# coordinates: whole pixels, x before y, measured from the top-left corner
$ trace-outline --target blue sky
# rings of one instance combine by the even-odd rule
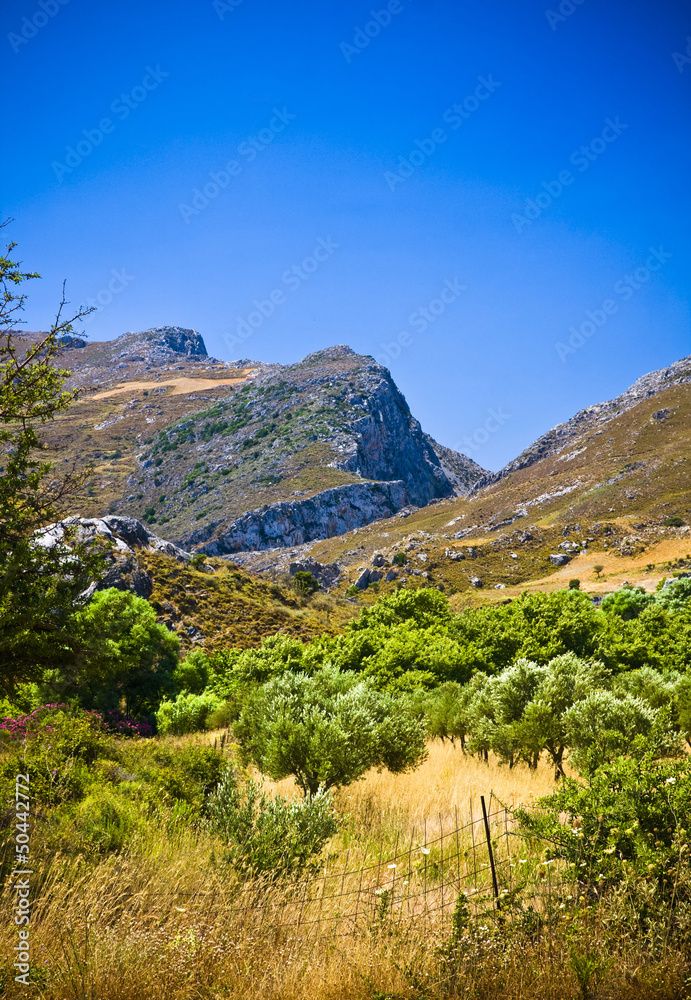
[[[617,394],[642,374],[691,352],[689,312],[691,5],[680,2],[496,0],[470,4],[439,0],[394,0],[390,3],[256,0],[118,0],[5,0],[0,17],[6,128],[0,206],[27,267],[43,275],[32,287],[26,313],[28,329],[46,327],[65,279],[73,306],[97,298],[102,308],[84,328],[96,340],[167,323],[196,328],[216,357],[291,362],[330,344],[345,343],[386,363],[427,432],[495,470],[542,433],[580,408]]]

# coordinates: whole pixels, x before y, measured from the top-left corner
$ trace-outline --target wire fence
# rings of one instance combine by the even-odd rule
[[[231,913],[256,930],[283,932],[304,936],[317,929],[318,933],[355,934],[383,926],[414,927],[416,931],[448,928],[461,898],[467,918],[502,919],[503,907],[510,902],[515,890],[522,889],[522,902],[537,911],[548,909],[551,893],[561,881],[560,872],[551,864],[520,857],[520,848],[527,846],[524,838],[516,828],[512,814],[504,807],[488,811],[482,796],[482,813],[463,824],[454,821],[445,831],[441,815],[433,821],[441,833],[428,840],[428,821],[413,829],[404,843],[399,836],[392,852],[381,851],[375,863],[349,868],[347,855],[344,865],[293,880],[278,891],[268,891],[265,885],[245,888],[239,905],[232,907]]]
[[[470,820],[459,824],[457,812],[453,820],[439,816],[421,822],[404,838],[399,834],[392,849],[381,846],[371,863],[350,864],[350,849],[341,864],[326,864],[322,871],[286,879],[242,880],[223,867],[206,869],[194,884],[171,885],[165,895],[168,906],[205,913],[221,911],[230,922],[252,935],[309,940],[313,937],[358,935],[387,928],[445,937],[451,932],[453,915],[460,903],[466,919],[501,921],[516,891],[520,890],[522,906],[539,914],[550,912],[552,895],[564,881],[558,863],[540,862],[520,831],[509,809],[487,807],[481,796],[481,811],[470,806]],[[119,902],[112,901],[118,912],[142,913],[163,903],[159,885],[149,887],[143,877],[134,892],[130,879],[124,879]],[[34,915],[38,920],[51,906],[53,876],[47,871],[35,875]],[[78,898],[80,878],[69,894]]]

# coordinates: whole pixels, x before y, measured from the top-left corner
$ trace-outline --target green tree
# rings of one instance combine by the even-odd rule
[[[601,663],[589,663],[569,652],[551,660],[532,700],[526,706],[523,715],[515,727],[517,743],[521,748],[523,758],[530,760],[536,765],[542,752],[547,753],[555,769],[555,779],[564,776],[564,754],[570,743],[565,717],[568,710],[575,704],[606,683],[607,675]]]
[[[625,587],[608,595],[602,601],[600,609],[608,614],[614,614],[626,621],[637,618],[648,605],[654,601],[654,595],[646,593],[642,587]]]
[[[564,715],[564,723],[572,758],[581,773],[590,772],[618,755],[626,753],[636,737],[649,735],[653,729],[657,714],[643,699],[625,695],[619,698],[607,690],[595,690],[583,699],[575,703]]]
[[[71,629],[79,651],[69,669],[55,670],[46,673],[43,684],[47,697],[77,699],[84,707],[102,709],[121,708],[135,716],[152,714],[165,694],[173,691],[179,639],[165,627],[157,622],[154,609],[146,600],[129,592],[110,588],[95,593],[90,602],[72,616]]]
[[[62,318],[66,303],[64,293],[54,321],[48,333],[32,339],[21,337],[17,326],[27,296],[18,290],[23,283],[40,276],[21,270],[21,263],[11,257],[16,244],[10,241],[0,259],[0,690],[11,695],[18,684],[37,679],[45,665],[69,660],[74,650],[68,624],[71,611],[95,569],[96,560],[75,544],[37,545],[32,533],[58,516],[84,484],[73,468],[57,476],[45,456],[39,429],[68,407],[76,394],[64,388],[69,372],[58,365],[62,340],[74,330],[72,324],[92,310],[81,311],[68,320]]]
[[[674,612],[678,612],[691,611],[691,578],[687,577],[681,577],[668,584],[655,596],[656,603],[662,607]]]
[[[305,795],[315,796],[319,789],[347,785],[359,779],[372,767],[385,768],[395,773],[405,772],[418,766],[426,756],[424,723],[410,716],[391,695],[376,690],[371,682],[327,666],[313,675],[287,673],[270,681],[251,695],[233,728],[240,745],[241,760],[246,764],[252,763],[263,773],[278,781],[292,774]]]

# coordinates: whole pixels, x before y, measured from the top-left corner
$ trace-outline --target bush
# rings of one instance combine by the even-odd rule
[[[275,876],[289,874],[318,864],[314,859],[321,853],[327,841],[338,831],[339,822],[334,813],[331,796],[321,789],[314,795],[301,800],[288,801],[277,795],[273,799],[251,780],[242,792],[231,769],[227,769],[218,787],[208,801],[209,828],[221,837],[227,846],[227,857],[234,867],[245,875],[256,876]]]
[[[655,598],[657,604],[669,611],[679,613],[691,608],[691,578],[687,577],[680,577],[669,583],[660,590]]]
[[[100,718],[93,713],[58,705],[42,706],[28,715],[12,720],[3,720],[5,731],[9,732],[8,752],[0,765],[0,776],[14,780],[16,772],[29,773],[32,799],[38,804],[53,805],[82,798],[93,779],[88,767],[99,757],[112,752],[112,744],[104,729]]]
[[[395,553],[393,557],[393,562],[395,566],[401,567],[405,566],[408,560],[407,553],[400,551]]]
[[[590,773],[586,782],[573,778],[565,777],[556,793],[538,800],[535,814],[522,809],[517,812],[524,831],[544,837],[552,844],[549,856],[565,859],[574,866],[574,874],[586,885],[597,884],[600,890],[608,883],[617,884],[637,873],[647,880],[654,879],[674,903],[673,881],[689,863],[682,861],[691,820],[691,763],[688,758],[676,761],[664,760],[664,755],[675,751],[653,734],[653,738],[639,740],[629,747],[629,753],[601,764]]]
[[[684,525],[683,519],[680,516],[677,515],[666,518],[663,525],[670,527],[680,527]]]
[[[187,742],[180,743],[172,739],[149,741],[129,741],[119,748],[118,757],[119,766],[109,780],[131,780],[133,789],[147,802],[154,812],[171,804],[183,803],[189,806],[189,815],[200,816],[204,811],[207,800],[220,781],[223,765],[222,757],[210,746]]]
[[[210,691],[199,695],[188,693],[180,694],[173,702],[166,700],[162,702],[156,713],[156,720],[158,732],[162,734],[182,735],[203,730],[206,726],[207,719],[221,704],[221,699]]]
[[[319,590],[321,585],[311,572],[307,571],[297,571],[294,575],[293,579],[295,590],[299,593],[305,596],[309,596]]]
[[[188,692],[194,694],[201,694],[208,686],[212,670],[211,664],[208,656],[201,650],[191,650],[187,655],[177,666],[174,672],[173,679],[178,692]]]
[[[643,588],[628,586],[608,595],[602,600],[601,610],[608,614],[615,614],[626,622],[638,617],[654,600],[654,595],[646,593]]]
[[[172,690],[172,675],[177,664],[178,638],[156,620],[156,614],[149,602],[129,592],[110,588],[94,594],[90,602],[73,616],[74,642],[81,651],[73,670],[60,673],[54,672],[43,680],[47,691],[58,695],[60,699],[75,698],[85,707],[103,710],[123,708],[132,715],[145,716],[154,711],[162,696]]]
[[[118,789],[108,784],[94,783],[86,796],[74,809],[68,822],[61,822],[51,839],[58,842],[63,849],[72,852],[93,852],[102,853],[121,850],[130,842],[135,831],[143,826],[142,816],[136,804]]]
[[[573,578],[569,580],[569,586],[568,584],[570,590],[580,590],[580,580],[577,578]]]

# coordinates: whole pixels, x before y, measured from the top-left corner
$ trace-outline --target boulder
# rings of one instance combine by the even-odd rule
[[[470,582],[472,586],[479,589],[483,587],[483,581],[475,576],[470,576]]]
[[[294,576],[296,572],[310,572],[326,590],[338,584],[341,572],[341,567],[336,563],[321,563],[310,556],[304,559],[290,563],[289,568],[290,575]]]
[[[365,568],[355,582],[355,587],[359,590],[366,590],[370,583],[377,582],[383,578],[383,574],[377,570]]]
[[[550,554],[549,559],[554,566],[563,566],[567,564],[571,561],[571,557],[564,553],[559,553],[557,554]]]

